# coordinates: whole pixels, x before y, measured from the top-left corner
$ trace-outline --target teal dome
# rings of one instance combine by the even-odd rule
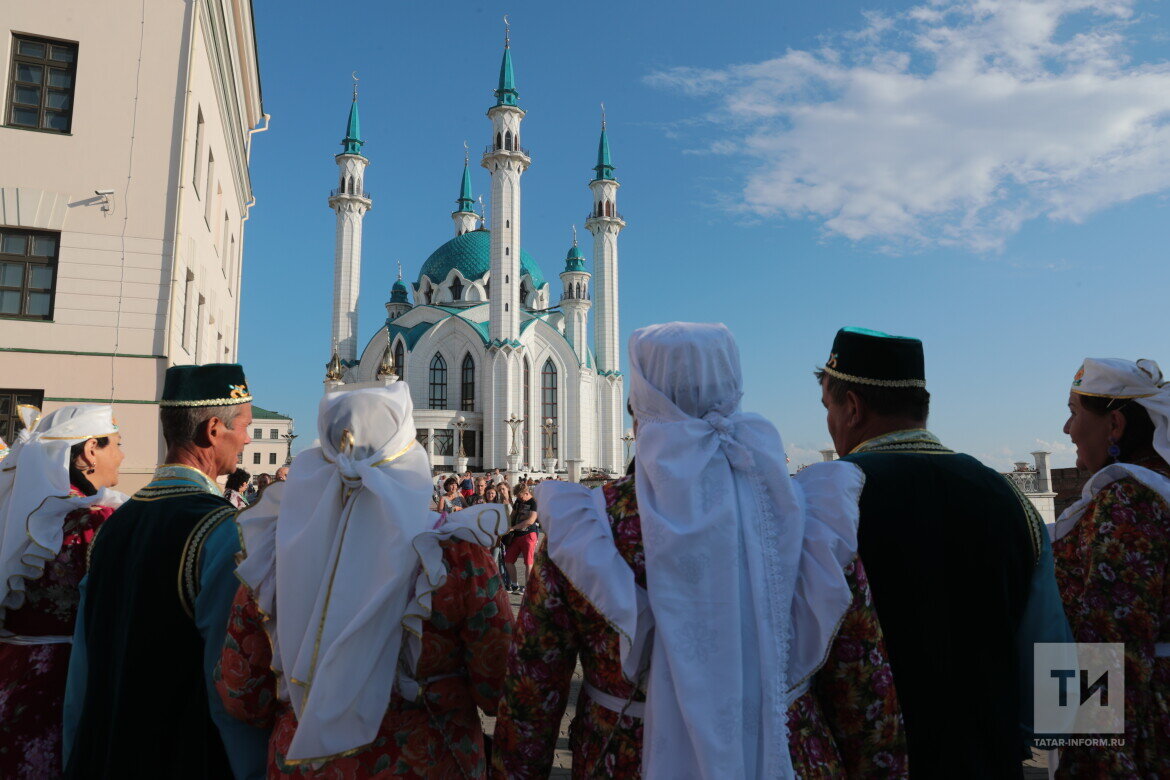
[[[585,271],[585,260],[583,254],[575,242],[568,252],[566,258],[566,265],[565,272]]]
[[[483,279],[490,270],[490,231],[480,229],[465,233],[448,241],[433,252],[424,263],[415,286],[419,287],[425,276],[435,284],[443,283],[452,269],[457,269],[469,282]],[[535,289],[540,289],[546,283],[537,262],[522,248],[520,253],[521,275],[529,274]]]
[[[398,279],[392,286],[391,291],[391,303],[408,303],[407,290],[406,286],[402,280]]]

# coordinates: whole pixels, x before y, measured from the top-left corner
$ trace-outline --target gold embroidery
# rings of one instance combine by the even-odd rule
[[[855,383],[882,387],[897,388],[909,388],[914,387],[921,388],[925,388],[926,384],[925,380],[912,379],[900,380],[883,380],[860,377],[848,374],[838,371],[826,364],[823,370],[835,378]]]

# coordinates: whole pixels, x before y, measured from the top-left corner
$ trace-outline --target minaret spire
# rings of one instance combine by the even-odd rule
[[[353,72],[353,95],[347,123],[346,135],[342,142],[343,151],[334,157],[338,167],[338,187],[331,193],[328,204],[336,212],[336,226],[332,336],[335,351],[342,366],[349,367],[357,362],[358,300],[360,291],[360,273],[362,238],[362,223],[365,213],[373,206],[364,186],[364,172],[370,161],[362,154],[363,140],[361,136],[357,97],[357,73]]]
[[[452,213],[455,229],[455,233],[457,237],[476,229],[478,218],[474,210],[475,201],[472,195],[471,180],[469,166],[469,155],[468,144],[464,141],[465,157],[456,211]]]
[[[510,52],[510,25],[506,15],[504,19],[506,29],[505,36],[505,46],[500,70],[498,88],[494,91],[497,99],[497,106],[517,106],[518,93],[515,87],[515,77]]]
[[[607,136],[606,123],[606,115],[604,103],[601,103],[601,131],[598,150],[597,160],[597,164],[594,168],[597,180],[614,180],[613,172],[615,167],[612,165],[610,149]]]

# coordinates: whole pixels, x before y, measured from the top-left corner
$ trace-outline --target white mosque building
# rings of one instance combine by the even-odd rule
[[[326,391],[374,386],[394,381],[407,382],[413,399],[419,440],[429,448],[436,471],[506,469],[511,472],[565,472],[574,481],[595,470],[615,474],[623,469],[624,392],[620,360],[618,301],[618,236],[627,223],[617,210],[617,189],[604,120],[590,189],[591,205],[585,228],[593,235],[593,275],[574,236],[555,292],[534,258],[521,247],[521,178],[533,159],[521,143],[521,124],[527,112],[519,106],[509,45],[506,38],[495,103],[487,110],[492,136],[480,163],[491,175],[489,223],[476,213],[466,157],[454,221],[454,236],[426,257],[409,291],[400,268],[386,305],[387,319],[359,353],[358,316],[362,221],[373,204],[363,182],[366,166],[355,91],[342,152],[336,156],[340,182],[328,201],[337,214],[332,335],[334,354],[327,368]],[[589,317],[594,316],[592,347],[589,338]]]

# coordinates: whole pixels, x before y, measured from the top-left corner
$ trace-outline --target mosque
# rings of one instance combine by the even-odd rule
[[[356,89],[340,154],[336,155],[340,178],[328,201],[336,216],[332,338],[334,353],[327,367],[325,391],[376,386],[395,381],[407,382],[413,400],[419,441],[429,448],[436,471],[506,469],[511,472],[565,472],[573,481],[598,470],[614,475],[623,469],[624,391],[620,360],[618,297],[618,236],[627,223],[617,210],[617,182],[603,118],[585,227],[593,237],[593,274],[574,236],[555,291],[535,259],[521,245],[521,178],[533,159],[521,142],[521,124],[527,112],[519,105],[509,41],[506,36],[495,102],[487,111],[492,135],[480,163],[491,175],[488,223],[476,211],[467,156],[453,218],[454,236],[427,256],[409,289],[400,266],[386,306],[387,319],[359,352],[358,323],[362,222],[372,205],[363,177],[369,161],[363,154]],[[592,344],[588,332],[593,317]]]

